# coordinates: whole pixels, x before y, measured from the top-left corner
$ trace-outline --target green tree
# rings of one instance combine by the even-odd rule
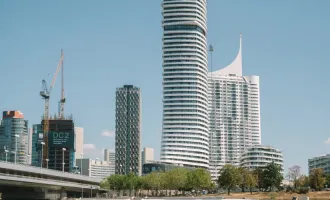
[[[238,170],[240,174],[241,180],[240,179],[240,184],[239,184],[242,190],[242,192],[245,192],[245,188],[247,188],[247,176],[248,176],[250,172],[248,171],[249,170],[243,167],[239,167]]]
[[[150,175],[150,180],[151,188],[156,191],[157,197],[158,195],[158,191],[165,188],[163,188],[164,185],[165,177],[163,172],[152,172]]]
[[[252,172],[250,172],[246,175],[245,179],[246,183],[246,186],[249,188],[251,195],[254,187],[255,188],[257,185],[257,179],[256,175]]]
[[[271,191],[275,190],[273,189],[275,188],[279,189],[281,185],[283,179],[283,175],[281,173],[282,170],[281,167],[273,162],[266,166],[263,172],[263,180],[265,188],[271,189],[269,190]]]
[[[241,180],[239,169],[232,165],[225,165],[220,171],[220,175],[218,179],[218,183],[220,187],[225,188],[227,191],[228,195],[230,195],[230,191],[239,185]]]
[[[147,194],[149,197],[149,192],[152,188],[153,190],[152,185],[152,179],[151,181],[152,177],[151,174],[147,174],[147,175],[141,177],[141,187],[145,190],[147,190]]]
[[[256,177],[257,183],[257,187],[259,191],[263,191],[261,190],[264,189],[264,183],[263,179],[264,171],[262,168],[256,168],[253,172],[254,176]]]
[[[174,190],[181,190],[181,191],[185,188],[187,181],[188,170],[184,168],[176,168],[172,170],[165,173],[165,180],[163,181],[167,182],[165,184],[167,189]]]
[[[309,177],[310,181],[311,188],[315,189],[316,190],[322,190],[320,189],[324,188],[324,184],[326,183],[326,179],[323,174],[323,169],[319,168],[315,169],[314,168],[311,172]]]
[[[187,174],[187,180],[186,184],[191,187],[191,189],[197,190],[196,191],[196,192],[201,190],[202,189],[208,189],[211,185],[211,179],[210,175],[208,171],[204,169],[198,168],[199,169],[194,169],[189,171]]]

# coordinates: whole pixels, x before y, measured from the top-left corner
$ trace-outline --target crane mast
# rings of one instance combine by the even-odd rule
[[[62,59],[61,74],[61,98],[59,103],[60,105],[59,114],[59,118],[63,120],[64,118],[64,105],[66,100],[64,94],[64,68],[63,61]],[[61,52],[61,56],[64,60],[64,54],[62,49]]]
[[[42,166],[48,157],[48,142],[49,122],[49,109],[50,95],[53,87],[56,81],[56,78],[58,73],[62,66],[64,57],[62,52],[60,60],[57,66],[56,71],[52,80],[52,82],[48,90],[47,85],[47,84],[45,80],[42,80],[42,83],[43,91],[40,92],[40,96],[45,100],[44,107],[43,126],[43,139],[44,145],[42,145],[43,151],[42,163]]]

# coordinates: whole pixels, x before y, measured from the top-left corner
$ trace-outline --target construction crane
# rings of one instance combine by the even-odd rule
[[[61,71],[61,98],[59,102],[59,118],[63,120],[64,118],[64,105],[66,100],[64,94],[64,67],[63,62],[64,56],[63,50],[61,50],[61,58],[63,58],[62,60]]]
[[[61,57],[56,69],[52,82],[48,90],[47,84],[45,80],[42,80],[42,83],[43,91],[40,92],[40,96],[45,100],[44,107],[43,126],[43,130],[44,134],[43,135],[44,137],[42,145],[43,151],[43,156],[41,164],[42,166],[45,160],[48,159],[48,141],[49,121],[49,103],[51,92],[56,80],[57,75],[62,66],[64,57],[63,55],[63,51],[61,51]]]

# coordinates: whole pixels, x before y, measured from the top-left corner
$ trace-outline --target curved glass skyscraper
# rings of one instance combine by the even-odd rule
[[[206,31],[207,33],[206,16],[207,12],[206,5],[206,0],[163,0],[162,7],[162,11],[163,19],[162,23],[164,32],[163,35],[163,126],[161,156],[161,161],[182,164],[187,166],[196,167],[208,168],[209,164],[209,132],[208,134],[209,121],[208,113],[207,54]]]

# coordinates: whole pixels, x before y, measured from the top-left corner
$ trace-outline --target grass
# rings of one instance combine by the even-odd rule
[[[313,199],[325,199],[330,200],[330,191],[321,191],[319,192],[310,192],[307,194],[302,194],[290,193],[280,192],[276,193],[272,192],[273,193],[263,192],[258,192],[251,194],[249,192],[241,193],[233,193],[228,196],[227,194],[217,195],[218,196],[222,196],[228,198],[241,198],[246,197],[244,198],[261,199],[270,199],[271,195],[274,194],[275,194],[276,199],[292,199],[292,197],[297,196],[295,197],[307,196]]]

